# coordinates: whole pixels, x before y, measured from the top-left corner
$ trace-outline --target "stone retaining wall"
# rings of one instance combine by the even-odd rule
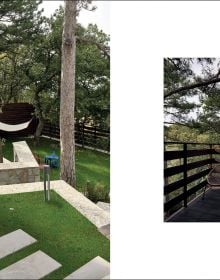
[[[0,185],[17,184],[23,183],[38,182],[40,181],[40,170],[39,166],[32,153],[29,147],[25,141],[22,141],[18,142],[14,142],[13,144],[14,156],[14,162],[5,161],[2,163],[0,163]]]

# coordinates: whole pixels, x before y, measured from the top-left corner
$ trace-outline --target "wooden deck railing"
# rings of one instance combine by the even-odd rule
[[[168,216],[182,207],[187,207],[188,202],[200,193],[207,183],[206,177],[212,168],[212,165],[216,163],[216,161],[213,157],[214,154],[218,154],[214,148],[216,144],[219,146],[220,144],[194,143],[165,142],[164,147],[164,177],[165,181],[164,192],[164,213]]]

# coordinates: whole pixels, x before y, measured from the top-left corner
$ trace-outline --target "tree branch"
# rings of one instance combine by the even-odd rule
[[[88,39],[86,38],[76,37],[76,40],[80,43],[94,44],[99,50],[103,52],[106,57],[110,60],[110,47],[101,45],[100,43],[96,42],[93,40]]]
[[[184,124],[179,122],[166,122],[165,120],[164,124],[178,125],[187,126],[185,127],[194,128],[192,126],[188,124]]]
[[[205,81],[199,82],[189,85],[181,87],[177,89],[171,91],[164,96],[165,99],[170,96],[176,93],[178,93],[182,92],[186,90],[194,89],[199,87],[206,86],[212,84],[214,84],[220,82],[220,78],[219,77],[217,78],[213,78]]]

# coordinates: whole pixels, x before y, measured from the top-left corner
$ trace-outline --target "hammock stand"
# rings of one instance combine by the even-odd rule
[[[202,198],[204,201],[205,196],[205,192],[207,187],[208,184],[208,186],[213,187],[220,187],[220,164],[220,160],[216,159],[214,160],[217,162],[219,162],[219,164],[216,165],[209,173],[207,177],[207,185],[206,185],[205,185],[203,194]],[[214,150],[218,153],[220,153],[220,149],[216,149]]]

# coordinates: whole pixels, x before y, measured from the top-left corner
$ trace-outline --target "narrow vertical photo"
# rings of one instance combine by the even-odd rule
[[[110,6],[108,1],[70,0],[47,1],[43,0],[0,0],[0,7],[0,279],[110,279],[110,132]]]
[[[220,58],[210,57],[190,58],[184,57],[172,58],[164,58],[164,164],[164,222],[220,222]]]

